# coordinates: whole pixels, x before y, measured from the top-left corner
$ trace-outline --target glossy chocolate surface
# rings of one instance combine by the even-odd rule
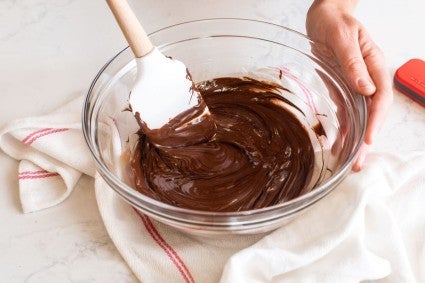
[[[207,211],[226,212],[243,211],[271,206],[293,199],[307,192],[307,187],[312,175],[314,163],[314,151],[307,131],[294,115],[281,105],[285,104],[297,108],[279,94],[285,88],[281,86],[248,78],[225,77],[199,83],[197,86],[210,110],[215,127],[211,127],[211,123],[191,125],[185,123],[191,115],[203,108],[183,113],[169,122],[165,129],[156,132],[155,141],[145,133],[146,129],[140,128],[138,144],[131,158],[131,177],[137,190],[150,197],[178,207]]]

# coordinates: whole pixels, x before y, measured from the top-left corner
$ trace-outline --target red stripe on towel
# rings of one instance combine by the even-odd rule
[[[20,175],[33,174],[39,174],[46,173],[50,173],[50,171],[44,170],[39,170],[35,171],[25,171],[19,172]]]
[[[24,143],[25,143],[35,135],[36,135],[43,132],[51,130],[53,128],[43,128],[45,129],[41,129],[33,132],[26,136],[22,141]]]
[[[55,172],[51,172],[44,170],[40,170],[38,171],[24,171],[19,173],[18,178],[18,179],[22,180],[23,179],[39,179],[51,177],[56,176],[60,175],[59,174]]]
[[[58,129],[50,128],[44,128],[46,129],[41,129],[31,133],[25,137],[22,141],[24,143],[28,145],[32,144],[33,142],[42,137],[48,135],[69,130],[69,128],[56,128]]]
[[[162,248],[169,258],[177,268],[181,274],[186,283],[191,283],[195,282],[192,275],[183,261],[176,251],[167,243],[153,224],[149,217],[145,215],[134,209],[135,211],[140,217],[146,229],[158,245]]]

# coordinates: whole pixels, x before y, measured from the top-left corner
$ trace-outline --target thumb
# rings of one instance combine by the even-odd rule
[[[352,88],[357,92],[363,95],[371,95],[375,93],[376,87],[372,80],[370,76],[365,62],[362,54],[360,45],[357,37],[353,37],[348,40],[338,40],[333,48],[335,55],[341,66],[342,71],[344,76]]]

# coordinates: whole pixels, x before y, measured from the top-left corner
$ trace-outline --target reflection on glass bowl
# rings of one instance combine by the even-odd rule
[[[88,92],[83,111],[83,132],[100,174],[109,185],[113,189],[136,209],[164,223],[190,233],[207,234],[256,233],[272,230],[282,225],[321,199],[338,185],[350,170],[362,142],[366,123],[366,108],[364,98],[352,92],[347,86],[338,71],[330,65],[331,58],[324,60],[317,51],[324,47],[297,32],[275,24],[244,19],[207,19],[183,23],[165,28],[151,34],[150,38],[163,53],[185,63],[192,75],[194,81],[198,82],[214,78],[237,75],[248,76],[280,83],[297,95],[281,94],[302,111],[293,110],[293,113],[308,131],[315,153],[314,170],[309,186],[308,192],[292,200],[265,208],[236,212],[209,212],[181,208],[160,202],[138,192],[132,186],[132,181],[127,177],[128,157],[137,136],[138,125],[132,113],[128,111],[128,97],[136,72],[136,66],[132,52],[129,48],[124,49],[113,58],[99,71]]]

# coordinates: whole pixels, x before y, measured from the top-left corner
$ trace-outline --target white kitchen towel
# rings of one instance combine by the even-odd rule
[[[408,154],[397,155],[373,153],[368,156],[364,169],[358,173],[352,173],[333,192],[290,223],[266,235],[239,236],[235,235],[216,238],[209,238],[187,235],[139,213],[110,190],[101,178],[96,178],[96,194],[101,214],[107,229],[116,246],[137,277],[143,282],[306,282],[360,282],[369,280],[379,282],[425,282],[425,152],[412,152]]]
[[[138,212],[125,202],[97,175],[95,182],[96,195],[101,216],[114,243],[136,276],[143,282],[358,282],[367,280],[383,282],[425,282],[425,151],[394,155],[381,153],[369,154],[363,171],[349,175],[333,192],[299,217],[281,228],[267,234],[246,236],[236,235],[209,238],[189,235],[162,224]],[[22,205],[25,212],[39,210],[61,202],[68,196],[82,172],[94,177],[94,166],[82,136],[80,121],[82,97],[51,114],[39,117],[23,119],[9,123],[0,132],[0,148],[11,156],[21,161],[19,168],[19,186]]]

